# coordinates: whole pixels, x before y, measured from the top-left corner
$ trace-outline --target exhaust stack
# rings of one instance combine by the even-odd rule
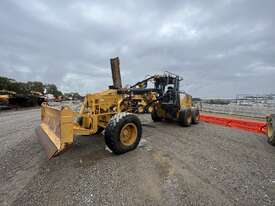
[[[113,88],[118,89],[122,89],[122,84],[120,70],[120,64],[119,57],[114,57],[116,58],[112,58],[110,59],[112,74],[113,84]]]

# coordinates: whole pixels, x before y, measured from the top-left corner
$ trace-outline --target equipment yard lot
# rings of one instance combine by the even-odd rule
[[[201,122],[201,123],[187,128],[181,127],[174,123],[153,123],[149,115],[139,115],[143,124],[143,138],[138,148],[131,152],[118,156],[112,155],[105,147],[103,135],[99,135],[93,138],[82,137],[76,139],[75,145],[63,154],[49,161],[42,147],[34,137],[34,129],[40,124],[40,109],[13,111],[0,113],[0,205],[275,205],[275,147],[270,146],[263,136]]]

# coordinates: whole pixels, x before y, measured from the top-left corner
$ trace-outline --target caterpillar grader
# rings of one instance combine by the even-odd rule
[[[129,109],[131,103],[129,99],[129,95],[122,87],[120,74],[119,61],[118,57],[111,60],[111,64],[113,80],[113,85],[108,89],[102,92],[87,94],[85,97],[79,112],[74,112],[70,107],[65,106],[60,109],[55,108],[43,103],[41,107],[41,121],[40,125],[36,130],[37,137],[47,153],[49,159],[63,151],[71,145],[73,144],[74,137],[85,135],[89,136],[98,134],[105,130],[104,135],[106,145],[111,149],[114,154],[122,154],[135,149],[138,145],[142,134],[142,127],[139,118],[135,115],[127,112]]]
[[[49,159],[59,154],[73,144],[74,137],[85,135],[90,136],[98,134],[104,130],[104,134],[105,142],[109,149],[115,154],[122,154],[135,149],[139,144],[142,134],[142,127],[140,119],[134,114],[128,112],[132,110],[133,102],[133,96],[138,95],[145,95],[154,92],[157,96],[144,107],[148,108],[152,105],[153,109],[151,114],[153,121],[160,121],[163,119],[177,120],[182,126],[190,126],[191,123],[198,123],[198,119],[199,115],[198,110],[191,108],[191,96],[186,95],[189,98],[181,98],[182,93],[179,90],[179,85],[180,77],[167,72],[163,75],[155,75],[140,82],[146,85],[142,88],[136,88],[137,84],[129,88],[122,88],[119,63],[119,57],[111,59],[111,65],[113,84],[107,90],[100,92],[88,94],[85,97],[79,112],[75,112],[69,106],[64,106],[60,109],[52,107],[45,103],[41,104],[41,121],[40,126],[36,129],[36,133],[41,144],[44,148]],[[147,88],[147,81],[154,81],[154,88]]]
[[[153,92],[157,94],[154,100],[148,103],[144,109],[152,107],[151,115],[152,121],[156,122],[164,120],[173,121],[177,121],[180,125],[185,126],[189,126],[192,124],[197,124],[199,121],[199,110],[192,106],[192,99],[191,95],[187,94],[186,92],[180,91],[180,81],[183,79],[179,76],[169,72],[164,72],[164,75],[154,75],[147,78],[137,83],[131,87],[131,91],[135,94],[142,94],[145,92]],[[148,89],[148,84],[150,81],[154,86]],[[142,88],[139,86],[142,85]]]

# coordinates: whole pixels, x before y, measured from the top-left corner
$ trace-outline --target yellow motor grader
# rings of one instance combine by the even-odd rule
[[[16,93],[16,92],[4,90],[0,90],[0,103],[7,104],[8,104],[10,97],[14,96]]]
[[[148,103],[145,107],[145,109],[150,107],[152,108],[151,115],[152,120],[155,122],[166,120],[171,121],[169,120],[177,121],[180,125],[185,126],[189,126],[192,124],[197,124],[199,121],[199,110],[192,106],[192,96],[180,90],[180,81],[183,79],[179,76],[169,72],[165,72],[161,75],[154,75],[147,78],[137,83],[131,87],[131,92],[136,95],[145,93],[146,92],[153,92],[157,94],[154,100]],[[148,86],[148,82],[152,82],[153,87],[149,88]],[[138,85],[144,85],[141,87]]]
[[[119,62],[119,58],[113,58],[111,62],[113,81],[114,84],[108,90],[101,92],[86,95],[79,112],[75,112],[67,106],[65,106],[60,109],[55,108],[43,103],[41,109],[41,125],[36,129],[36,133],[40,142],[44,148],[47,154],[49,159],[62,151],[72,144],[74,137],[81,135],[87,135],[89,136],[101,133],[104,129],[105,143],[111,149],[114,154],[121,154],[133,150],[138,146],[142,133],[142,127],[139,118],[135,115],[127,112],[129,109],[131,104],[128,93],[122,87],[120,73]]]
[[[137,84],[146,83],[150,80],[154,80],[154,88],[147,88],[147,85],[142,88],[136,88],[136,85],[129,88],[122,88],[118,57],[111,60],[111,65],[113,81],[113,85],[107,90],[100,92],[86,95],[79,112],[75,112],[69,106],[64,106],[60,109],[52,107],[45,103],[41,105],[41,125],[36,129],[36,133],[40,142],[44,148],[47,154],[49,159],[63,151],[73,144],[74,137],[82,135],[90,136],[98,134],[105,130],[104,135],[106,145],[111,149],[114,154],[122,154],[135,149],[138,145],[140,141],[142,133],[142,128],[140,119],[135,115],[128,112],[133,110],[133,97],[136,95],[147,95],[151,93],[155,93],[155,98],[146,105],[145,109],[152,106],[151,116],[153,121],[160,121],[163,119],[177,120],[182,126],[190,126],[191,123],[198,124],[198,110],[192,108],[192,99],[190,95],[183,98],[179,90],[179,85],[180,77],[169,73],[162,75],[155,75]]]

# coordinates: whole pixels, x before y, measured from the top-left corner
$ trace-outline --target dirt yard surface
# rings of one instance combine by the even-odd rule
[[[39,125],[40,113],[38,109],[32,110],[5,112],[0,114],[0,205],[131,205],[249,205],[275,205],[275,148],[267,144],[264,136],[249,133],[234,129],[203,123],[187,128],[181,127],[174,123],[153,123],[148,115],[139,115],[143,123],[143,138],[141,144],[136,150],[120,156],[115,156],[105,149],[104,139],[102,135],[94,137],[81,137],[76,140],[74,146],[66,152],[52,160],[48,161],[44,152],[34,135],[34,129]]]

